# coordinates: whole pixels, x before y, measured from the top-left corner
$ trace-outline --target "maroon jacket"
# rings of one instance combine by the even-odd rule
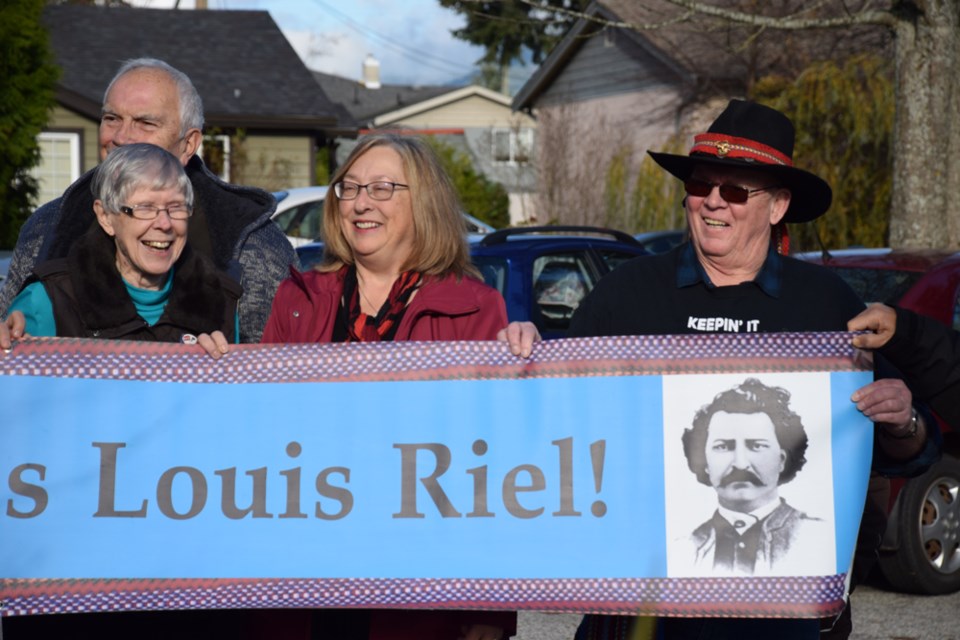
[[[464,277],[458,282],[454,276],[449,275],[440,279],[427,278],[408,305],[395,335],[394,341],[463,340],[495,340],[498,331],[507,326],[506,304],[498,291],[470,277]],[[313,271],[301,273],[291,269],[291,276],[281,283],[273,302],[272,310],[262,337],[261,343],[327,343],[331,341],[344,283],[337,272],[324,273]]]
[[[506,304],[498,291],[468,276],[458,280],[451,275],[440,279],[426,279],[408,305],[395,335],[394,341],[465,340],[492,340],[507,324]],[[331,342],[344,284],[338,272],[299,272],[291,269],[291,276],[281,283],[273,302],[272,310],[262,337],[262,343],[327,343]],[[456,638],[462,636],[461,629],[471,624],[482,624],[503,628],[505,638],[516,634],[516,613],[511,611],[405,610],[371,610],[367,619],[369,640],[408,640]],[[306,626],[326,628],[332,620],[319,612]],[[283,636],[293,638],[296,633]]]

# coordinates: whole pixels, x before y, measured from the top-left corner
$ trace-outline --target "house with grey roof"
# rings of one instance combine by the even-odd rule
[[[190,77],[204,102],[205,134],[202,153],[209,166],[229,181],[257,186],[270,190],[314,184],[317,149],[332,145],[335,138],[356,135],[356,126],[350,114],[327,99],[267,11],[165,10],[71,5],[45,6],[42,19],[49,32],[55,60],[63,71],[56,89],[56,106],[41,137],[42,162],[38,172],[44,201],[60,195],[68,184],[98,163],[98,127],[102,100],[107,85],[124,60],[148,56],[164,60]]]
[[[682,17],[683,10],[663,0],[608,0],[592,2],[515,96],[512,108],[536,116],[538,124],[537,169],[539,175],[537,206],[549,216],[566,223],[619,224],[620,220],[608,210],[607,201],[629,201],[630,194],[611,192],[608,179],[618,172],[638,177],[648,149],[661,150],[666,145],[676,145],[675,152],[686,152],[694,133],[703,132],[731,98],[746,96],[751,83],[771,73],[792,78],[816,59],[842,57],[858,50],[877,50],[884,45],[876,40],[877,32],[853,31],[837,36],[835,32],[784,32],[737,27],[714,19]],[[795,12],[804,6],[802,0],[781,0],[764,11]],[[741,0],[714,0],[717,6],[743,5]]]
[[[361,133],[381,131],[436,136],[470,157],[475,168],[488,178],[503,185],[509,195],[511,225],[537,220],[532,197],[536,188],[536,177],[532,163],[536,120],[529,115],[512,111],[510,97],[477,85],[463,87],[394,85],[379,82],[379,63],[369,56],[361,72],[361,79],[354,80],[315,71],[314,76],[326,95],[345,109],[357,123]],[[353,140],[341,140],[337,149],[337,161],[342,161],[355,144]]]

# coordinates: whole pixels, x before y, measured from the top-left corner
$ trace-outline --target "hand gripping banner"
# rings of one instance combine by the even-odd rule
[[[539,344],[529,361],[511,356],[500,342],[472,342],[239,346],[217,363],[191,346],[55,339],[23,341],[0,359],[0,396],[3,400],[0,457],[0,611],[4,616],[128,609],[343,607],[518,609],[680,616],[822,617],[842,610],[871,458],[872,426],[856,409],[849,396],[872,379],[855,365],[848,333],[675,336],[561,340]]]

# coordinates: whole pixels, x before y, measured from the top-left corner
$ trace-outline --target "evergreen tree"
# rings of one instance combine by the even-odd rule
[[[38,136],[48,119],[49,111],[54,104],[53,89],[59,72],[53,61],[47,34],[40,21],[44,0],[5,0],[0,7],[0,83],[0,247],[13,247],[16,241],[20,227],[35,205],[39,185],[29,171],[39,162]]]
[[[766,78],[755,85],[752,97],[784,112],[794,121],[798,133],[794,153],[795,163],[827,180],[833,189],[833,202],[829,214],[811,224],[793,225],[790,230],[793,250],[815,250],[820,248],[820,239],[827,248],[839,248],[855,245],[874,247],[889,246],[889,231],[892,188],[892,161],[891,154],[895,105],[892,61],[861,54],[842,62],[827,61],[813,65],[791,83],[778,78]]]
[[[509,94],[506,84],[506,72],[514,61],[523,61],[524,50],[529,51],[533,63],[537,64],[543,60],[556,42],[575,21],[570,14],[551,10],[555,8],[580,11],[589,3],[583,0],[548,0],[535,7],[518,0],[507,0],[479,2],[471,0],[439,0],[442,7],[452,9],[465,16],[467,21],[464,27],[453,32],[453,36],[484,48],[486,52],[479,62],[497,65],[502,79],[499,89],[502,93]]]

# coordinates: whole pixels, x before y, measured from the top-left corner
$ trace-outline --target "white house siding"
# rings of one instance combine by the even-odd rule
[[[509,105],[498,104],[481,96],[474,95],[419,113],[394,121],[378,123],[380,127],[399,126],[420,129],[497,127],[536,127],[535,121],[527,115],[512,112]]]

